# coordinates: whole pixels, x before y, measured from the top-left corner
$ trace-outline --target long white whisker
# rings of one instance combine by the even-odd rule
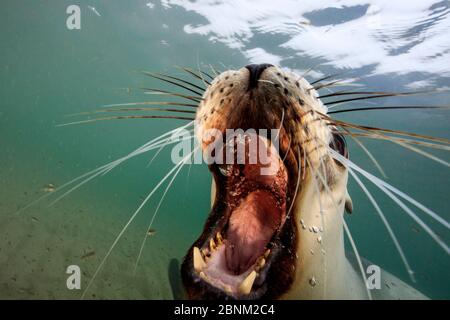
[[[289,140],[289,144],[284,156],[282,160],[284,163],[289,153],[291,146],[292,140],[289,136],[288,138]]]
[[[149,142],[140,147],[129,154],[99,168],[101,169],[92,176],[86,179],[69,190],[60,196],[52,202],[49,206],[53,205],[83,185],[99,175],[104,175],[115,168],[122,163],[126,161],[131,158],[143,153],[147,152],[157,147],[161,144],[163,145],[173,143],[172,139],[171,137],[163,139],[162,138],[172,133],[179,132],[187,126],[182,126],[181,128],[177,128],[166,133],[158,137],[153,139]]]
[[[384,171],[381,166],[373,155],[365,146],[361,141],[352,135],[350,133],[350,136],[361,148],[367,155],[371,160],[381,174],[384,178],[388,178],[387,177]]]
[[[117,159],[118,163],[115,164],[115,166],[112,166],[106,171],[103,174],[107,173],[121,163],[129,159],[138,155],[149,151],[158,147],[173,143],[179,141],[173,141],[178,136],[173,136],[180,133],[184,129],[193,124],[193,121],[186,125],[176,128],[152,140],[123,158]],[[173,135],[170,137],[164,138],[169,135]]]
[[[166,146],[171,143],[169,143],[161,145],[157,152],[154,155],[150,160],[147,165],[147,167],[149,167],[157,157],[164,148]],[[178,142],[183,141],[188,139],[182,139],[177,141]],[[174,132],[174,134],[178,134],[180,132]],[[192,130],[188,132],[191,133],[194,131]],[[190,139],[194,137],[192,136],[188,137],[190,138]]]
[[[140,259],[142,255],[145,244],[148,237],[148,230],[150,230],[152,226],[157,214],[168,191],[169,190],[178,174],[181,170],[186,162],[187,162],[188,158],[185,160],[187,161],[183,161],[174,174],[172,178],[169,182],[155,210],[149,223],[148,227],[145,232],[144,238],[141,245],[137,259],[135,265],[133,274],[135,274],[137,270],[139,263]],[[189,154],[192,155],[193,151]]]
[[[91,286],[97,275],[115,247],[118,242],[122,236],[134,219],[151,197],[159,188],[168,177],[182,164],[186,157],[185,157],[167,173],[151,191],[147,196],[141,203],[124,226],[114,241],[104,257],[97,268],[85,289],[82,294],[81,299],[83,299]],[[190,153],[187,157],[191,157]]]
[[[295,202],[299,186],[300,182],[301,174],[301,161],[300,157],[301,157],[300,149],[301,148],[297,147],[298,159],[298,173],[296,185],[293,198],[290,206],[288,211],[287,212],[286,218],[288,218],[293,207]]]
[[[203,76],[202,71],[200,69],[199,64],[198,67],[199,71],[198,73],[206,89],[207,88],[208,88],[209,85],[208,84],[205,80]],[[198,64],[198,61],[197,62]]]
[[[372,204],[386,228],[402,260],[406,270],[413,283],[415,283],[414,271],[412,269],[409,264],[402,248],[389,223],[378,204],[369,191],[358,177],[351,168],[347,168],[349,172],[364,192]]]
[[[432,229],[427,226],[416,214],[400,200],[388,190],[382,186],[375,184],[393,200],[421,226],[437,243],[440,246],[445,250],[447,254],[450,254],[450,250],[449,248]]]
[[[347,235],[352,247],[355,254],[360,271],[364,280],[364,286],[366,289],[367,294],[369,298],[369,300],[372,300],[372,296],[370,291],[368,288],[367,284],[367,280],[360,256],[352,236],[344,218],[342,217],[344,229]]]
[[[359,172],[363,175],[370,181],[374,184],[394,201],[435,240],[437,244],[445,250],[447,254],[450,254],[450,251],[448,247],[432,229],[425,223],[408,207],[390,191],[390,190],[407,200],[409,200],[405,198],[408,198],[426,209],[425,207],[413,199],[397,189],[374,176],[359,167],[349,160],[342,156],[338,153],[331,149],[330,151],[334,158],[344,164],[348,167],[350,167]],[[441,218],[444,226],[448,223]]]
[[[352,132],[351,134],[355,136],[357,136],[365,138],[383,140],[393,141],[397,141],[402,142],[409,145],[414,144],[412,145],[417,145],[429,148],[438,149],[448,151],[450,151],[450,147],[442,144],[428,142],[416,139],[406,138],[402,138],[397,136],[372,133]]]
[[[437,162],[444,165],[445,166],[450,167],[450,163],[444,160],[425,151],[409,145],[405,143],[398,141],[391,141],[403,147],[411,150],[419,154]]]
[[[19,214],[20,212],[24,211],[38,202],[62,190],[71,185],[77,181],[85,177],[105,169],[108,165],[109,164],[107,164],[92,170],[86,173],[82,174],[82,175],[71,180],[56,188],[54,192],[50,193],[48,193],[36,199],[24,207],[18,210],[15,214]]]
[[[98,176],[107,169],[104,169],[97,172],[86,179],[77,184],[51,202],[48,206],[49,207],[53,206],[55,204],[63,198],[65,197],[80,187],[93,179]]]
[[[191,122],[187,124],[174,129],[167,132],[153,139],[142,146],[138,148],[132,152],[127,156],[116,160],[104,165],[98,167],[75,178],[71,180],[56,188],[54,192],[45,194],[42,196],[34,200],[28,204],[24,207],[15,212],[15,214],[19,214],[40,201],[55,194],[76,182],[89,175],[98,173],[101,170],[103,174],[107,172],[109,167],[115,165],[113,164],[119,163],[123,160],[124,161],[133,156],[139,153],[144,148],[149,146],[154,143],[159,139],[161,139],[173,133],[174,131],[183,129],[193,124],[195,122],[191,120]]]
[[[417,207],[438,222],[444,226],[448,229],[450,229],[450,224],[442,218],[439,215],[412,198],[408,195],[396,188],[386,182],[371,174],[366,171],[358,166],[350,160],[343,157],[338,153],[332,149],[330,149],[334,157],[337,157],[339,161],[346,163],[355,170],[367,177],[370,181],[375,182],[396,194]],[[340,161],[344,158],[345,160]]]
[[[100,175],[104,175],[115,168],[122,163],[131,158],[142,153],[147,152],[159,146],[159,145],[155,144],[157,145],[151,145],[143,149],[141,149],[137,152],[134,152],[129,155],[119,159],[107,165],[101,170],[100,170],[88,178],[79,183],[61,195],[53,201],[47,206],[52,206],[71,193],[76,190],[83,185]]]

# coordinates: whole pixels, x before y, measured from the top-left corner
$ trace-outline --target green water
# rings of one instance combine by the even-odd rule
[[[155,137],[183,123],[178,120],[121,120],[62,127],[55,125],[81,119],[67,115],[98,109],[100,105],[155,99],[133,88],[148,87],[173,88],[139,74],[140,70],[181,74],[174,66],[200,67],[211,73],[210,64],[221,70],[241,67],[260,58],[252,49],[261,48],[279,58],[281,66],[297,70],[305,70],[312,66],[322,74],[346,70],[351,77],[367,76],[358,82],[372,89],[402,91],[417,80],[431,79],[435,87],[450,86],[448,66],[426,73],[418,66],[418,72],[375,72],[370,61],[354,67],[341,67],[328,63],[326,55],[290,51],[279,46],[291,37],[266,21],[254,20],[253,36],[242,45],[232,40],[245,36],[238,33],[225,37],[210,30],[203,34],[191,30],[211,22],[211,17],[189,6],[156,4],[147,6],[148,1],[116,1],[79,2],[65,1],[3,1],[0,6],[1,60],[0,90],[0,298],[79,298],[83,290],[67,290],[65,271],[68,265],[79,265],[82,271],[82,289],[84,289],[115,238],[145,196],[172,167],[169,150],[163,150],[151,165],[147,166],[154,153],[145,154],[128,161],[106,175],[93,180],[53,206],[48,206],[57,194],[19,213],[14,213],[45,193],[42,189],[51,182],[57,187],[90,170],[125,155]],[[148,239],[135,275],[134,265],[149,222],[164,189],[159,190],[133,222],[104,265],[87,293],[87,298],[173,298],[168,270],[171,259],[181,259],[201,229],[209,208],[210,177],[206,165],[194,165],[183,170],[168,193],[153,226],[157,233]],[[411,283],[399,256],[382,223],[358,186],[352,180],[349,189],[356,210],[347,220],[361,254],[433,298],[450,298],[450,258],[417,224],[375,188],[370,187],[390,221],[416,274],[417,283]],[[386,171],[388,181],[449,220],[448,185],[450,175],[448,167],[387,142],[368,141],[367,145]],[[410,110],[347,114],[339,117],[357,123],[397,129],[450,138],[448,111]],[[450,94],[440,94],[382,100],[386,104],[448,104]],[[78,3],[81,9],[81,30],[66,29],[66,7]],[[362,151],[349,141],[350,154],[353,161],[373,173],[379,174]],[[448,244],[449,234],[447,229],[415,210]],[[317,19],[322,25],[337,15],[325,10]],[[343,12],[343,17],[355,19],[352,15],[368,8],[356,7]],[[445,152],[430,150],[447,161]],[[315,24],[313,13],[305,16]],[[419,27],[410,31],[419,35],[421,31]],[[94,6],[100,16],[88,7]],[[442,52],[450,45],[444,42]]]

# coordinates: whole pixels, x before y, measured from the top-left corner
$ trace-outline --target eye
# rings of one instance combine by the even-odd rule
[[[337,133],[333,133],[333,138],[330,144],[330,147],[334,150],[338,152],[343,156],[348,159],[348,155],[349,157],[346,141],[345,139],[341,134]]]

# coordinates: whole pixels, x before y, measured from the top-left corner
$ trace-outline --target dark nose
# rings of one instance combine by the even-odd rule
[[[251,64],[244,67],[248,69],[250,73],[248,90],[252,89],[257,87],[258,81],[263,71],[267,68],[272,66],[274,65],[268,64]]]

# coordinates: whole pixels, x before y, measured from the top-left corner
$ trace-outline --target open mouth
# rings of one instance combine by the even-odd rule
[[[221,164],[212,164],[210,168],[214,176],[216,191],[214,206],[202,234],[189,251],[183,264],[182,273],[184,282],[190,297],[203,299],[216,298],[253,299],[267,296],[269,277],[273,282],[279,281],[275,266],[285,263],[286,250],[293,248],[292,223],[287,223],[288,191],[288,172],[276,148],[266,139],[257,135],[248,136],[241,142],[234,141],[235,151],[240,143],[245,147],[245,163]],[[256,150],[249,147],[252,139],[258,141]],[[255,161],[251,161],[254,152],[259,153]],[[236,161],[236,151],[232,159]],[[264,154],[264,160],[259,156]]]

